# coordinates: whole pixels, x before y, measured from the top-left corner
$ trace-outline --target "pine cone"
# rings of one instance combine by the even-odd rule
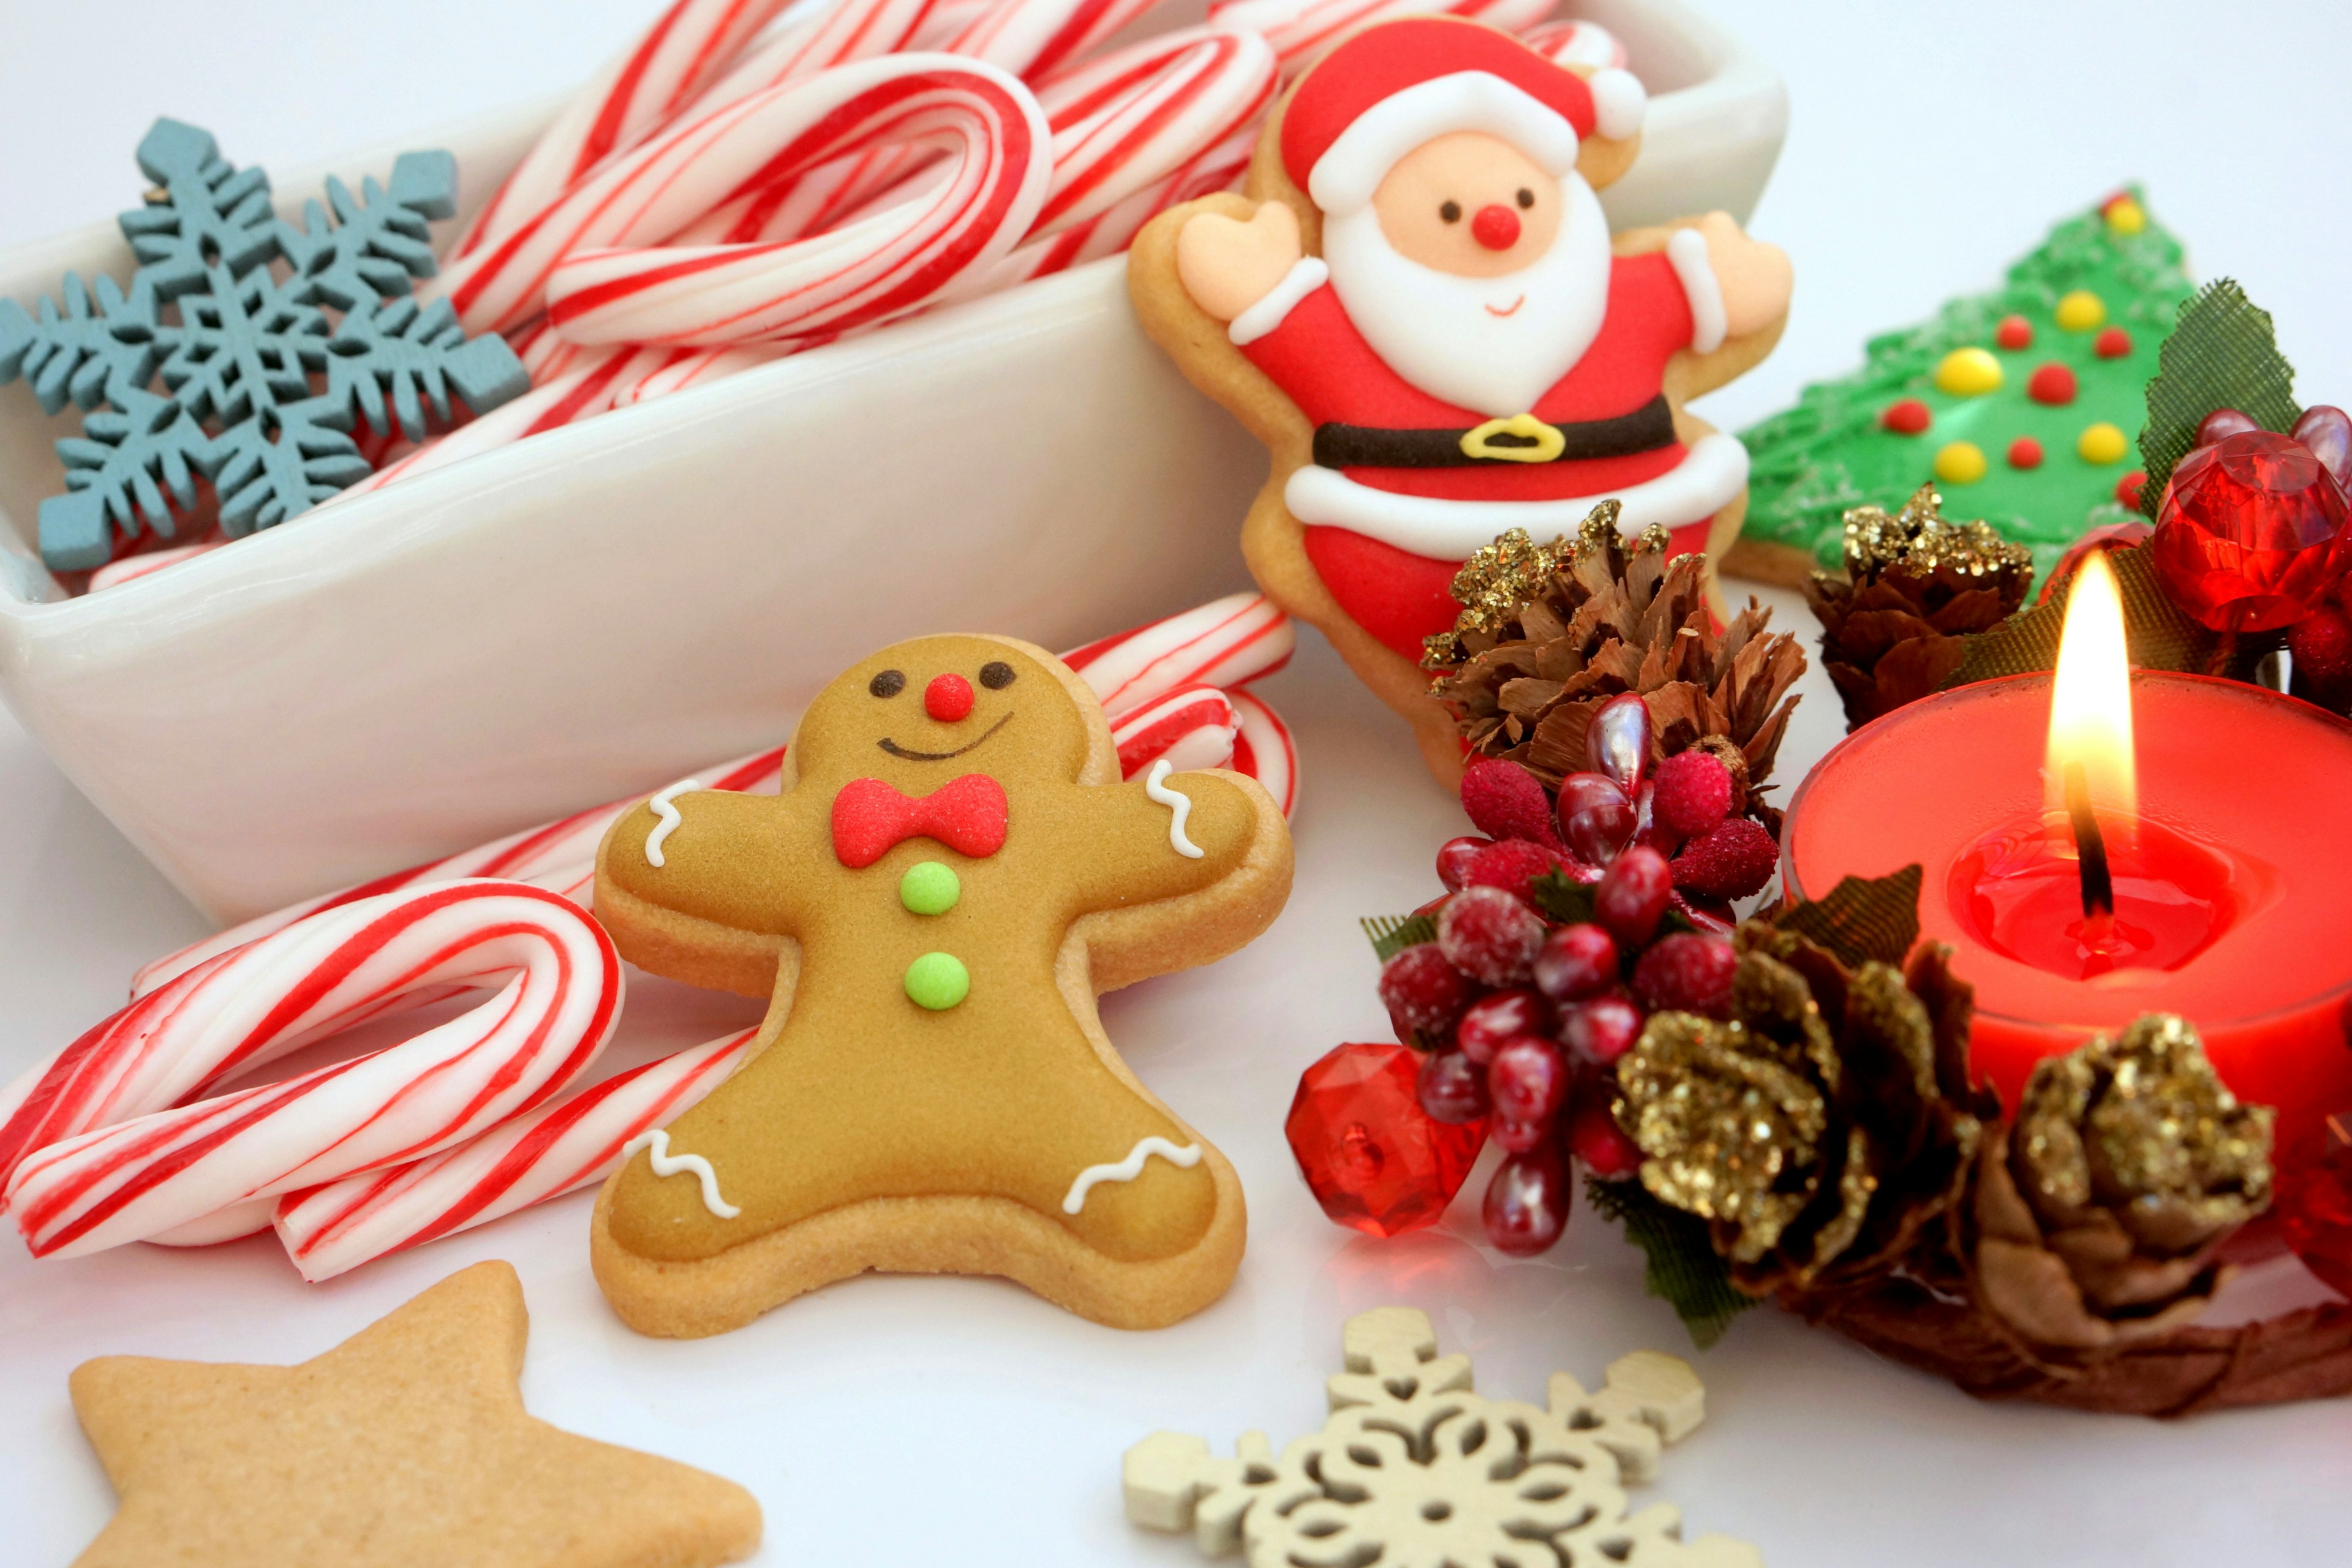
[[[1975,1201],[1974,1296],[2032,1349],[2093,1353],[2163,1334],[2197,1319],[2225,1274],[2214,1254],[2233,1231],[2268,1205],[2273,1110],[2242,1105],[2215,1077],[2195,1030],[2177,1016],[2148,1014],[2121,1032],[2036,1065],[2012,1125],[1985,1142]]]
[[[1939,515],[1940,500],[1931,486],[1923,486],[1896,515],[1869,505],[1845,512],[1844,574],[1814,573],[1807,588],[1808,602],[1822,624],[1822,659],[1845,707],[1849,731],[1940,689],[1963,662],[1966,636],[1988,630],[2021,607],[2033,575],[2031,551],[2005,541],[1986,522],[1946,523]]]
[[[1667,559],[1667,533],[1654,525],[1629,550],[1617,529],[1618,504],[1608,500],[1583,521],[1575,542],[1538,546],[1515,529],[1465,563],[1451,590],[1465,607],[1454,630],[1428,638],[1423,663],[1433,674],[1433,693],[1453,712],[1473,754],[1517,761],[1553,790],[1565,774],[1585,769],[1584,734],[1592,710],[1620,692],[1639,691],[1651,711],[1654,762],[1699,743],[1717,752],[1733,772],[1735,809],[1758,817],[1777,835],[1779,815],[1758,799],[1797,699],[1786,695],[1804,667],[1802,649],[1790,635],[1765,632],[1770,614],[1752,602],[1719,634],[1713,629],[1705,595],[1705,560],[1696,553]]]
[[[1931,943],[1915,952],[1907,973],[1874,961],[1852,971],[1807,938],[1754,920],[1741,926],[1729,1021],[1669,1012],[1654,1015],[1619,1067],[1620,1121],[1645,1154],[1640,1178],[1654,1196],[1706,1220],[1742,1290],[1799,1297],[1864,1284],[1894,1267],[1959,1205],[1990,1103],[1965,1082],[1969,994],[1948,971],[1948,950]]]

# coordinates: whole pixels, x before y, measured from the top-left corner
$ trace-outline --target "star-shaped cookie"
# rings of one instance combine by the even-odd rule
[[[78,1560],[77,1568],[693,1568],[740,1560],[757,1546],[761,1509],[742,1487],[683,1465],[565,1433],[525,1413],[518,1386],[529,1321],[512,1266],[490,1260],[456,1273],[337,1347],[294,1367],[200,1363],[137,1357],[104,1357],[80,1365],[69,1379],[75,1410],[121,1497],[118,1515]]]

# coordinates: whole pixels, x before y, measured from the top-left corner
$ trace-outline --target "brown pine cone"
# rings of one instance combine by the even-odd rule
[[[1806,938],[1754,920],[1740,927],[1729,1021],[1669,1012],[1652,1016],[1633,1049],[1619,1061],[1619,1120],[1645,1154],[1640,1179],[1655,1197],[1706,1219],[1738,1287],[1751,1293],[1799,1297],[1870,1281],[1908,1254],[1958,1205],[1991,1103],[1965,1082],[1969,995],[1946,967],[1949,951],[1930,943],[1914,952],[1907,973],[1874,961],[1853,970]]]
[[[1850,730],[1937,690],[1959,668],[1966,651],[1965,637],[1988,630],[2020,608],[2033,578],[2031,551],[2005,541],[1986,522],[1946,523],[1939,515],[1940,499],[1928,484],[1893,516],[1874,505],[1846,511],[1843,574],[1814,573],[1807,588],[1808,602],[1822,624],[1822,659],[1843,702]]]
[[[1778,814],[1758,799],[1797,699],[1786,694],[1803,669],[1804,657],[1794,637],[1765,631],[1770,614],[1752,602],[1718,635],[1713,628],[1705,595],[1705,559],[1695,553],[1668,559],[1666,531],[1650,527],[1629,550],[1617,530],[1618,503],[1609,500],[1585,519],[1575,541],[1537,547],[1523,531],[1514,530],[1465,563],[1451,590],[1465,608],[1454,630],[1428,638],[1423,663],[1433,674],[1433,693],[1454,713],[1473,754],[1517,761],[1552,790],[1563,775],[1585,769],[1584,732],[1593,709],[1626,690],[1643,694],[1652,719],[1654,761],[1704,742],[1733,773],[1735,806],[1778,830]]]
[[[2273,1110],[2240,1104],[2213,1073],[2195,1030],[2177,1016],[2148,1014],[2121,1032],[2036,1065],[2012,1125],[1985,1142],[1975,1201],[1974,1296],[2032,1349],[2094,1353],[2166,1333],[2198,1318],[2226,1272],[2214,1255],[2232,1232],[2268,1205]]]

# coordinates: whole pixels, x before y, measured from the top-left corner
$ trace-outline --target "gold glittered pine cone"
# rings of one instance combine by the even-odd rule
[[[1969,987],[1949,975],[1948,949],[1924,943],[1903,970],[1874,961],[1853,970],[1806,938],[1754,920],[1739,928],[1730,1019],[1720,1021],[1675,1012],[1655,1014],[1618,1067],[1620,1121],[1645,1154],[1640,1179],[1656,1198],[1706,1219],[1738,1286],[1752,1294],[1803,1298],[1867,1285],[1923,1246],[1943,1246],[1947,1221],[1959,1207],[1991,1101],[1966,1083]]]
[[[2147,1014],[2120,1032],[2036,1065],[2011,1125],[1985,1142],[1975,1200],[1974,1293],[1979,1302],[2034,1351],[2098,1353],[2167,1333],[2197,1319],[2227,1272],[2214,1258],[2228,1236],[2268,1205],[2271,1189],[2272,1110],[2241,1104],[2214,1074],[2196,1031],[2178,1016]]]
[[[1464,608],[1454,630],[1428,638],[1423,663],[1433,675],[1432,692],[1453,712],[1473,754],[1517,761],[1552,789],[1565,774],[1585,769],[1584,734],[1593,709],[1623,691],[1640,692],[1651,711],[1654,761],[1702,743],[1725,761],[1734,778],[1736,805],[1777,831],[1779,816],[1759,798],[1797,698],[1787,694],[1805,666],[1795,637],[1766,630],[1770,613],[1752,602],[1720,633],[1714,631],[1705,595],[1705,558],[1696,554],[1667,558],[1668,534],[1654,525],[1629,547],[1617,529],[1618,504],[1607,500],[1584,520],[1574,541],[1538,546],[1516,529],[1465,563],[1451,589]]]
[[[1990,629],[2020,608],[2034,576],[2030,550],[2004,541],[1987,522],[1945,522],[1933,485],[1924,485],[1895,515],[1875,505],[1854,508],[1845,513],[1844,572],[1813,574],[1807,588],[1808,602],[1822,624],[1822,659],[1844,704],[1849,731],[1940,689],[1959,668],[1966,652],[1965,637]]]

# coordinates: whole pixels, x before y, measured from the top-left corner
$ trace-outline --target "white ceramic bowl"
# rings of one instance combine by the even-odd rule
[[[21,382],[0,391],[0,695],[60,767],[182,890],[215,918],[230,921],[671,778],[680,770],[772,743],[825,679],[872,646],[927,630],[985,627],[1065,647],[1242,585],[1236,531],[1266,459],[1232,419],[1191,391],[1133,324],[1118,258],[453,465],[95,595],[64,600],[29,547],[38,499],[63,487],[50,444],[71,417],[45,418]],[[1620,36],[1653,94],[1643,156],[1603,202],[1621,227],[1718,206],[1746,217],[1777,156],[1787,112],[1780,79],[1758,57],[1674,0],[1591,0],[1580,9]],[[0,292],[31,305],[69,268],[128,277],[128,250],[111,222],[0,254]],[[457,153],[468,212],[518,159],[552,105],[403,140]],[[294,205],[320,187],[327,169],[281,173],[274,187]],[[334,162],[346,177],[389,167],[394,147]]]

